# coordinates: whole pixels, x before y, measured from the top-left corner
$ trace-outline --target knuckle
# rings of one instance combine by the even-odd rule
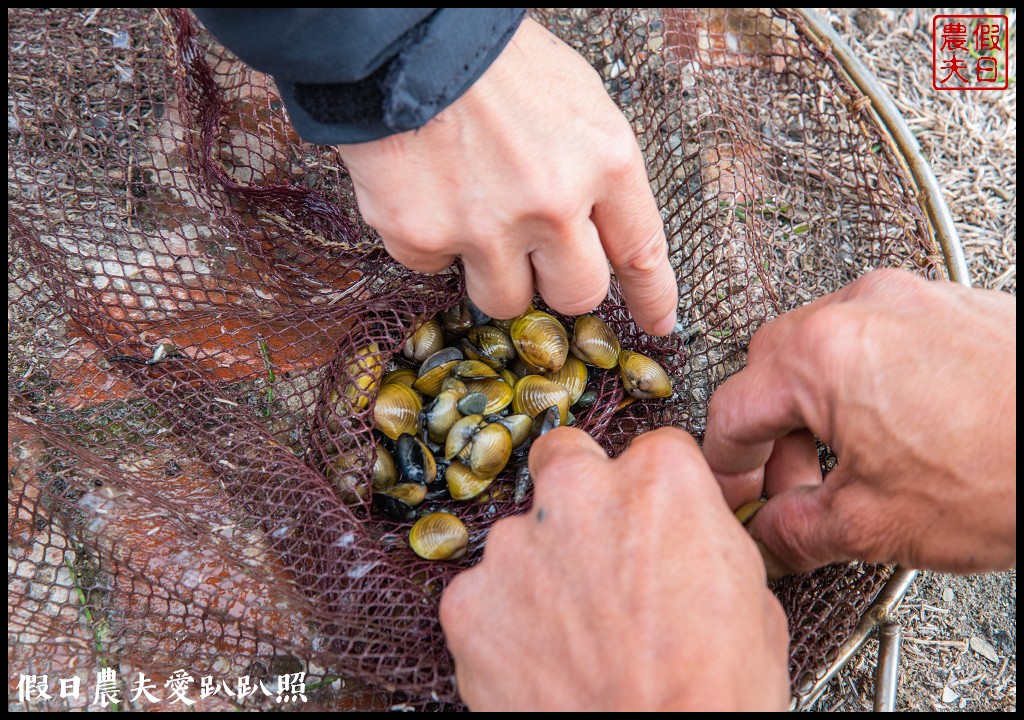
[[[668,264],[668,258],[667,245],[663,230],[659,225],[656,229],[650,230],[642,235],[640,240],[625,248],[621,258],[620,266],[630,272],[641,275],[652,275]]]

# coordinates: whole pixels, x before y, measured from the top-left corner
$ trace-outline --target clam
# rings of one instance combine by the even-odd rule
[[[515,386],[512,403],[513,413],[520,413],[535,417],[553,405],[558,407],[561,420],[567,418],[569,406],[569,393],[564,387],[541,376],[535,375],[529,375],[520,379]]]
[[[490,422],[501,424],[509,430],[511,438],[513,450],[517,450],[530,439],[533,422],[533,418],[525,414],[512,414],[505,416],[491,416],[486,419]]]
[[[373,494],[373,505],[376,510],[396,520],[402,521],[411,520],[415,515],[415,508],[425,499],[427,492],[426,486],[416,483],[401,483],[384,491]]]
[[[442,512],[435,512],[420,518],[412,527],[409,538],[412,549],[420,557],[427,560],[453,560],[461,558],[468,551],[469,535],[466,526],[455,516]]]
[[[407,368],[400,368],[387,373],[383,377],[381,381],[381,386],[393,383],[402,384],[411,388],[417,379],[417,374],[414,370]]]
[[[495,378],[499,375],[497,371],[482,361],[476,360],[465,360],[456,364],[451,371],[451,376],[464,381],[488,378]]]
[[[515,349],[510,337],[504,330],[488,325],[483,325],[471,329],[462,341],[462,346],[467,357],[484,362],[496,370],[503,368],[515,355]]]
[[[465,297],[459,304],[450,308],[441,314],[441,321],[444,331],[451,337],[458,337],[465,334],[473,327],[483,325],[491,319],[480,310],[469,298]]]
[[[569,348],[567,333],[559,321],[551,315],[538,311],[533,311],[516,319],[511,328],[510,335],[513,343],[521,358],[527,363],[543,371],[552,372],[559,370],[565,362]]]
[[[469,392],[464,382],[461,380],[449,376],[442,381],[441,386],[441,391],[443,392],[449,390],[454,391],[459,398],[463,397]]]
[[[403,385],[397,384],[389,384],[381,388],[373,410],[374,422],[377,428],[391,439],[395,440],[404,433],[415,434],[418,428],[418,418],[421,408],[421,403],[413,390]]]
[[[474,380],[466,382],[467,389],[473,393],[483,394],[487,400],[485,407],[481,412],[487,414],[502,412],[512,401],[513,395],[513,387],[498,377]]]
[[[485,425],[476,432],[459,454],[460,459],[468,465],[474,475],[482,479],[493,479],[506,465],[511,455],[512,447],[511,435],[508,429],[497,422]]]
[[[421,424],[431,442],[438,444],[444,443],[450,429],[463,416],[458,408],[459,396],[455,390],[443,390],[437,396],[434,401],[424,408],[420,417]]]
[[[343,452],[330,460],[325,469],[325,476],[334,483],[343,502],[350,504],[358,502],[367,497],[370,491],[369,485],[365,482],[364,477],[359,470],[356,462],[352,459],[350,454]]]
[[[596,403],[598,395],[597,390],[591,390],[583,393],[577,401],[577,405],[581,408],[587,408],[591,407]]]
[[[458,348],[451,347],[444,348],[432,354],[424,360],[418,371],[418,376],[421,377],[438,366],[447,364],[453,361],[460,361],[464,359],[462,352]]]
[[[585,363],[606,369],[615,368],[620,352],[620,344],[613,330],[601,319],[592,315],[584,315],[575,320],[571,348],[573,354]]]
[[[403,475],[411,482],[426,485],[434,482],[437,476],[437,468],[433,454],[423,441],[409,434],[403,434],[398,437],[396,444],[396,458],[397,464]]]
[[[475,414],[463,418],[455,423],[450,430],[445,441],[445,460],[452,460],[461,453],[476,433],[484,424],[483,415]]]
[[[666,372],[657,362],[646,356],[636,352],[628,351],[622,351],[619,358],[620,374],[625,389],[631,396],[638,399],[665,398],[672,396],[671,382]]]
[[[424,371],[425,364],[421,367],[419,376],[413,385],[413,389],[423,393],[432,397],[436,397],[442,390],[444,381],[450,377],[450,371],[460,362],[457,360],[453,360],[433,366],[428,370]]]
[[[568,392],[570,397],[569,404],[574,405],[580,398],[585,390],[588,378],[588,371],[584,362],[575,356],[568,356],[561,369],[555,372],[544,373],[544,377],[564,387]]]
[[[430,356],[444,347],[444,339],[442,329],[437,320],[432,319],[421,324],[406,342],[403,351],[404,356],[418,362],[423,362]]]
[[[382,356],[376,343],[372,343],[357,350],[355,359],[348,363],[345,370],[345,375],[350,379],[350,383],[344,387],[345,407],[339,407],[340,414],[346,415],[352,411],[365,409],[376,392],[384,371],[384,364]]]
[[[388,450],[380,444],[375,445],[375,456],[373,468],[373,487],[375,491],[384,490],[393,486],[397,483],[398,477],[397,467],[394,460]]]
[[[494,482],[494,478],[484,479],[474,475],[470,468],[462,462],[453,461],[446,470],[447,489],[452,498],[456,500],[468,500],[477,496],[485,490]]]

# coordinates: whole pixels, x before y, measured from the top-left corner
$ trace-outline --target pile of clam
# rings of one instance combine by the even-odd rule
[[[606,369],[618,368],[624,387],[633,399],[670,397],[671,382],[660,364],[639,353],[623,350],[610,326],[592,314],[576,318],[571,337],[555,317],[533,309],[509,322],[489,319],[467,300],[417,327],[402,351],[406,359],[419,363],[418,370],[400,368],[385,374],[383,360],[375,345],[361,349],[346,370],[351,383],[337,400],[339,416],[367,406],[374,393],[373,416],[375,426],[390,442],[376,444],[372,486],[374,510],[396,520],[409,521],[422,514],[422,507],[437,507],[427,500],[471,501],[492,498],[492,483],[512,460],[520,463],[515,490],[518,501],[529,487],[524,457],[532,440],[553,427],[573,423],[572,408],[592,405],[596,396],[586,391],[590,366]],[[441,511],[420,516],[409,535],[412,548],[421,558],[447,561],[463,556],[468,545],[468,531],[459,519]],[[340,455],[327,470],[345,497],[362,496],[364,485]]]

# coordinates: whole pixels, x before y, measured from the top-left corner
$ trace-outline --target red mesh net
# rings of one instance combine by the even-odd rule
[[[471,528],[470,553],[458,563],[427,564],[408,549],[408,527],[372,513],[368,499],[343,498],[326,471],[339,456],[367,487],[374,458],[373,393],[356,413],[338,412],[337,395],[365,393],[352,363],[374,346],[391,367],[409,365],[398,353],[415,324],[460,301],[464,288],[457,269],[434,277],[411,273],[389,259],[357,214],[350,182],[334,149],[304,144],[293,134],[273,85],[210,40],[187,12],[9,10],[9,667],[13,673],[82,678],[90,687],[99,666],[115,667],[123,680],[142,670],[160,686],[178,668],[224,680],[246,675],[271,685],[280,674],[304,672],[310,703],[336,708],[458,702],[437,614],[438,597],[448,579],[480,558],[489,525],[530,505],[500,491],[479,502],[445,504]],[[701,435],[711,391],[743,364],[750,335],[767,319],[840,287],[873,267],[906,265],[932,277],[942,273],[921,212],[891,143],[827,51],[813,44],[795,15],[758,10],[664,11],[540,11],[537,16],[593,62],[637,131],[666,224],[682,293],[684,330],[661,340],[641,334],[622,307],[617,288],[598,312],[616,329],[624,347],[649,353],[668,369],[676,392],[669,401],[638,402],[616,413],[622,390],[614,372],[591,374],[598,401],[576,421],[614,454],[643,430],[670,423]],[[779,584],[794,636],[791,670],[799,690],[845,639],[888,575],[887,568],[851,564]],[[181,355],[149,365],[116,360],[119,355],[148,360],[159,343],[171,343]],[[208,710],[238,702],[221,692],[202,701]],[[276,699],[257,692],[246,704],[270,708]],[[500,476],[498,488],[512,488],[512,469]]]

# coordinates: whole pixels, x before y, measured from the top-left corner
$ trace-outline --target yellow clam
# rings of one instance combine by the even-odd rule
[[[585,390],[588,378],[588,371],[585,363],[577,357],[569,356],[559,371],[543,374],[547,379],[562,386],[568,391],[570,398],[569,405],[575,405]]]
[[[325,474],[330,481],[334,483],[343,502],[347,504],[352,504],[366,498],[370,491],[370,487],[365,482],[364,477],[358,470],[356,462],[350,459],[351,455],[345,451],[330,460],[325,469]]]
[[[422,411],[421,422],[431,442],[438,444],[443,444],[451,428],[462,416],[458,408],[459,396],[455,390],[445,390],[438,394],[435,400]]]
[[[510,333],[512,325],[517,318],[503,319],[492,318],[489,324],[502,330],[506,333]],[[534,307],[531,302],[527,309],[523,314],[527,314],[534,311]]]
[[[355,359],[346,366],[345,375],[350,379],[350,383],[344,387],[345,405],[338,408],[340,414],[346,415],[353,411],[365,409],[376,392],[384,371],[384,364],[382,356],[376,343],[372,343],[357,350]]]
[[[511,438],[513,451],[520,448],[525,442],[529,440],[533,426],[533,418],[525,414],[511,414],[506,416],[497,416],[489,420],[501,424],[509,430]]]
[[[377,428],[391,439],[395,440],[404,433],[416,434],[418,429],[418,417],[421,410],[421,403],[413,390],[403,385],[397,384],[390,384],[380,388],[373,411],[374,421]]]
[[[461,501],[471,499],[479,495],[494,482],[494,478],[486,479],[475,476],[468,466],[459,461],[454,461],[449,464],[445,475],[449,493],[453,499]]]
[[[465,381],[477,380],[485,378],[495,378],[499,375],[496,370],[480,360],[465,360],[456,364],[451,371],[451,376],[458,379]]]
[[[458,559],[465,555],[469,541],[468,530],[461,520],[450,514],[442,512],[435,512],[420,518],[412,527],[409,538],[412,549],[420,557],[427,560],[441,561]]]
[[[664,369],[654,360],[640,353],[629,351],[622,351],[619,357],[620,376],[627,392],[633,397],[638,399],[665,398],[672,396],[672,388],[670,379]]]
[[[380,444],[375,445],[375,456],[373,468],[373,488],[377,491],[384,490],[393,486],[397,483],[398,477],[398,473],[396,464],[392,456],[387,449]]]
[[[403,384],[411,388],[417,379],[417,373],[409,368],[400,368],[387,373],[383,377],[381,381],[381,386],[393,383]]]
[[[568,337],[566,331],[559,321],[549,314],[538,311],[533,311],[516,319],[512,326],[510,334],[513,343],[520,356],[527,364],[548,372],[558,371],[564,363],[569,351]]]
[[[502,329],[488,325],[471,328],[466,338],[462,339],[462,347],[467,357],[484,362],[491,367],[497,370],[503,368],[515,355],[515,349],[511,340],[507,333]]]
[[[403,351],[404,356],[418,362],[423,362],[430,356],[444,347],[444,340],[443,333],[440,323],[436,320],[432,319],[421,324],[406,342]]]
[[[535,375],[529,375],[519,380],[514,389],[512,405],[514,413],[520,413],[535,417],[551,406],[557,406],[563,423],[568,419],[569,403],[569,393],[564,387],[541,376]]]
[[[445,441],[445,458],[450,461],[461,453],[476,433],[484,424],[484,419],[482,415],[476,414],[467,416],[456,422],[451,428]]]
[[[511,455],[512,447],[511,435],[508,429],[499,423],[490,423],[479,429],[471,438],[469,442],[459,454],[460,459],[467,463],[473,474],[482,479],[493,479],[503,470]]]
[[[487,399],[487,403],[483,411],[484,414],[494,414],[502,411],[513,401],[513,388],[500,378],[486,378],[486,379],[466,381],[467,389],[471,392],[482,393]]]
[[[431,397],[436,397],[441,392],[444,381],[450,377],[450,372],[459,362],[457,359],[434,366],[425,372],[421,369],[419,377],[413,385],[413,389]]]
[[[613,330],[601,319],[592,315],[584,315],[575,320],[571,348],[573,354],[586,363],[605,369],[615,368],[620,352],[620,344]]]

